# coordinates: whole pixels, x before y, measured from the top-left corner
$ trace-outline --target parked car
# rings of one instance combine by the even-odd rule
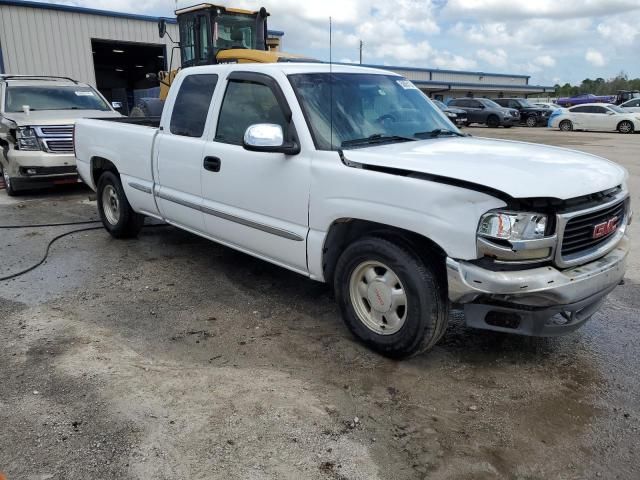
[[[611,102],[617,104],[615,105],[620,105],[630,100],[635,99],[640,99],[640,91],[636,90],[619,90],[617,93],[615,102]]]
[[[507,108],[518,110],[520,117],[520,123],[522,123],[529,127],[533,127],[541,125],[546,125],[550,114],[551,114],[551,110],[534,106],[526,98],[500,98],[492,100],[501,106]]]
[[[465,110],[468,116],[467,125],[474,123],[485,124],[490,127],[495,128],[501,126],[509,128],[520,123],[520,116],[517,110],[503,107],[489,99],[483,98],[459,98],[449,100],[446,106],[459,108]]]
[[[635,131],[640,131],[640,113],[627,112],[618,106],[611,104],[594,103],[576,106],[568,109],[564,109],[551,117],[549,123],[550,128],[558,128],[563,131],[580,130],[603,131],[617,131],[621,133],[632,133]]]
[[[466,124],[468,119],[466,111],[460,108],[450,107],[446,105],[441,101],[432,99],[432,101],[438,108],[444,112],[444,113],[455,125],[459,127]]]
[[[573,331],[594,314],[605,297],[623,279],[628,248],[626,229],[631,216],[625,169],[609,161],[573,150],[463,135],[411,82],[391,72],[354,66],[290,63],[197,66],[180,71],[173,83],[159,123],[152,119],[79,120],[76,125],[75,146],[80,176],[97,192],[98,211],[106,230],[115,238],[136,236],[147,215],[333,286],[344,322],[357,338],[386,356],[403,357],[431,349],[445,333],[450,302],[463,306],[468,326],[527,335],[556,335]]]
[[[120,116],[97,91],[90,86],[71,79],[57,77],[0,75],[0,162],[0,169],[3,175],[7,193],[12,196],[24,189],[48,186],[78,181],[72,138],[74,122],[80,117],[116,117]]]
[[[618,106],[621,108],[626,112],[640,112],[640,98],[636,98],[634,99],[629,100],[626,102]]]
[[[601,103],[610,104],[616,102],[616,95],[601,95],[599,96],[591,94],[584,94],[571,97],[561,97],[556,100],[557,105],[566,108],[577,105],[591,103]]]
[[[535,103],[531,103],[536,107],[547,109],[553,111],[558,109],[562,107],[554,103],[546,102],[533,102]]]

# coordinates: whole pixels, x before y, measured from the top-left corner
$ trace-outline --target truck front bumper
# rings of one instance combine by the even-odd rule
[[[604,299],[624,278],[629,245],[626,235],[613,250],[603,257],[588,264],[562,270],[550,266],[514,271],[495,271],[486,269],[469,262],[447,259],[449,298],[454,303],[463,305],[467,325],[472,327],[535,336],[552,336],[564,334],[577,329],[597,311]]]

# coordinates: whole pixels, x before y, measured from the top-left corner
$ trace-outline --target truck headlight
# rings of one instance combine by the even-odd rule
[[[547,215],[535,213],[527,213],[494,211],[487,213],[481,217],[477,232],[478,255],[491,257],[498,261],[506,262],[529,263],[544,260],[551,258],[557,243],[556,235],[548,235],[548,219]]]
[[[16,133],[16,136],[19,150],[35,151],[42,150],[38,140],[34,129],[29,127],[19,127]]]

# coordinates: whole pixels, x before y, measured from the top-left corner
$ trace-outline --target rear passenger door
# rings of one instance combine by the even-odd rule
[[[589,107],[585,106],[578,106],[570,109],[570,119],[573,124],[575,129],[589,129],[591,123]]]
[[[156,176],[156,196],[160,210],[164,218],[170,222],[195,232],[205,232],[201,208],[202,200],[201,175],[203,152],[206,141],[204,137],[209,116],[209,109],[218,78],[216,74],[193,74],[183,78],[180,84],[174,84],[171,88],[178,88],[170,119],[164,122],[156,140]]]
[[[310,178],[310,156],[303,152],[297,155],[287,155],[280,153],[246,151],[242,144],[245,131],[250,125],[262,123],[279,124],[287,138],[287,132],[294,133],[296,118],[291,118],[290,109],[295,107],[298,122],[303,122],[302,114],[294,102],[288,103],[284,93],[275,79],[264,74],[237,71],[231,72],[227,79],[214,134],[203,151],[202,185],[205,228],[210,236],[222,242],[300,272],[307,273],[306,248]]]
[[[469,115],[469,121],[479,123],[485,123],[486,119],[486,115],[484,111],[484,107],[479,101],[472,99],[463,100]]]

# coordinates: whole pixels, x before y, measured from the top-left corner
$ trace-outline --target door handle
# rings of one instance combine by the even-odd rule
[[[219,172],[221,167],[221,160],[217,157],[208,156],[204,158],[204,159],[203,165],[204,169],[212,172]]]

